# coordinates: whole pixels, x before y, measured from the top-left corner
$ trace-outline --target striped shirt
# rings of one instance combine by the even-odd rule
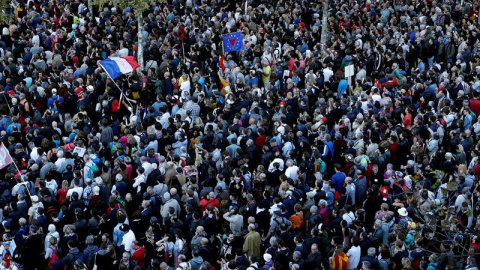
[[[192,123],[194,126],[196,119],[200,113],[200,106],[196,103],[192,102],[190,106],[187,108],[187,112],[189,112],[191,113]]]
[[[335,270],[346,270],[348,269],[349,259],[345,253],[343,252],[339,255],[334,257],[332,265]]]

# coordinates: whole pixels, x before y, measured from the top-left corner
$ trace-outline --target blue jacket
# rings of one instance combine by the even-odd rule
[[[119,192],[122,199],[124,199],[126,194],[127,185],[126,185],[125,181],[121,180],[123,181],[119,181],[115,184],[116,190],[117,191]]]

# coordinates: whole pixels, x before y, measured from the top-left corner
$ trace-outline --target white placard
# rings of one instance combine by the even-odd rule
[[[346,78],[350,77],[354,75],[354,65],[352,64],[353,65],[349,65],[345,67],[345,76]]]
[[[78,146],[76,146],[73,151],[73,153],[77,153],[79,157],[83,157],[86,151],[86,148],[76,147]]]

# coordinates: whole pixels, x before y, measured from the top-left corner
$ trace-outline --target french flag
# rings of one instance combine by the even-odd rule
[[[130,73],[137,69],[139,65],[135,60],[133,56],[127,56],[123,57],[111,57],[101,61],[99,63],[112,79],[115,79],[121,75]]]

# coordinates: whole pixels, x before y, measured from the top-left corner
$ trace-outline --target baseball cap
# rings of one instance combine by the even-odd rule
[[[263,256],[265,262],[267,262],[271,261],[272,257],[272,255],[268,253],[265,253]]]

